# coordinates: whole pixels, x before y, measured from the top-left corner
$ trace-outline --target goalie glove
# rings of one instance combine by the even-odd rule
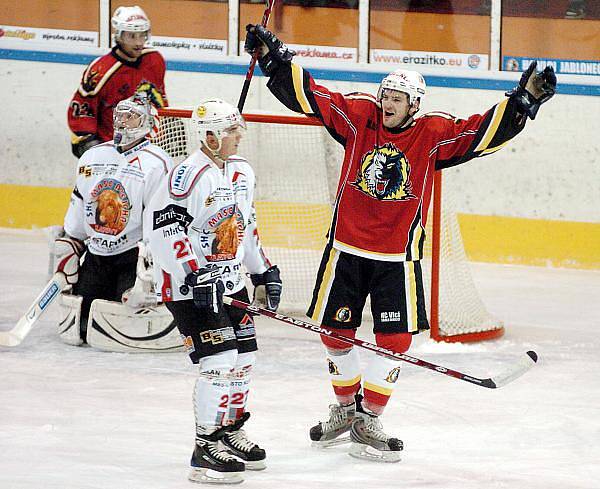
[[[245,51],[252,55],[259,49],[259,65],[264,75],[270,77],[274,74],[281,65],[286,64],[290,64],[292,59],[296,52],[287,48],[273,33],[261,25],[248,24],[246,27],[247,34],[244,46]]]
[[[149,247],[143,242],[138,242],[138,259],[136,269],[136,279],[134,286],[124,292],[121,298],[123,304],[135,310],[146,307],[155,307],[158,303],[154,285],[153,268],[152,256]]]
[[[56,273],[60,272],[64,274],[67,282],[70,286],[76,284],[78,280],[79,262],[82,255],[85,250],[85,245],[79,240],[67,236],[59,238],[54,241],[54,248],[53,252],[56,257],[57,262]]]
[[[194,304],[201,309],[210,309],[217,315],[221,309],[223,304],[223,294],[225,289],[218,266],[213,264],[208,265],[187,275],[185,279],[185,285],[182,287],[191,287],[192,289]]]
[[[272,266],[262,274],[251,274],[250,277],[255,288],[254,291],[253,304],[262,306],[271,311],[277,311],[280,302],[282,290],[282,282],[280,278],[280,272],[277,266]]]
[[[538,111],[540,106],[554,96],[556,91],[557,79],[554,70],[551,66],[546,66],[542,72],[536,71],[537,63],[535,60],[522,75],[518,86],[511,91],[505,92],[507,96],[515,100],[519,112],[534,120]]]
[[[164,98],[160,91],[151,82],[143,81],[138,86],[136,89],[136,93],[145,93],[148,99],[152,104],[156,108],[164,108],[166,105]]]

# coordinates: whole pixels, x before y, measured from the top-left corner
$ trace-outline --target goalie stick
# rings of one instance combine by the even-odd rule
[[[361,339],[347,337],[312,323],[290,317],[253,305],[249,304],[224,296],[224,303],[246,311],[250,313],[258,314],[317,333],[372,351],[392,359],[403,361],[416,366],[421,367],[483,387],[493,389],[501,387],[511,382],[525,373],[537,362],[538,357],[535,351],[529,351],[520,359],[504,371],[492,377],[486,378],[479,378],[414,357],[402,353],[398,353]]]
[[[252,79],[255,67],[258,57],[258,49],[253,55],[247,71],[245,80],[241,91],[240,96],[237,107],[240,113],[242,113],[243,109],[249,89],[251,80]],[[261,26],[266,27],[267,26],[270,16],[276,0],[266,0],[266,6],[261,22]]]
[[[53,301],[57,298],[67,283],[65,276],[62,272],[58,272],[53,275],[51,279],[30,306],[25,314],[19,319],[17,323],[11,330],[0,332],[0,346],[7,346],[11,347],[19,345],[31,330],[33,326],[40,318],[48,308]]]

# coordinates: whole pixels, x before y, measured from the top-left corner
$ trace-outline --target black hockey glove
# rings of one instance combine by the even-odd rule
[[[136,89],[136,93],[145,93],[148,99],[157,109],[165,107],[165,101],[162,94],[160,92],[155,86],[155,85],[149,82],[143,81],[138,86]]]
[[[205,267],[199,269],[187,275],[185,279],[185,285],[192,288],[194,304],[201,309],[211,309],[214,313],[218,314],[223,304],[223,294],[225,289],[218,266],[210,264]]]
[[[538,63],[534,61],[522,75],[518,86],[506,93],[506,95],[515,100],[519,112],[534,120],[541,105],[553,97],[556,91],[557,79],[554,70],[551,66],[546,66],[542,72],[535,71]]]
[[[284,64],[289,64],[296,52],[287,48],[273,33],[262,26],[258,24],[248,24],[246,27],[247,33],[244,47],[245,51],[252,55],[259,49],[259,65],[264,75],[270,77],[277,71],[278,67]],[[264,43],[268,52],[263,55],[261,51]]]
[[[80,158],[88,149],[103,142],[94,134],[87,134],[80,136],[75,134],[72,138],[72,154],[78,158]]]
[[[262,274],[251,274],[250,276],[252,283],[255,287],[254,292],[253,303],[264,305],[269,311],[276,311],[280,302],[282,290],[282,282],[280,278],[280,272],[277,266],[272,266]]]

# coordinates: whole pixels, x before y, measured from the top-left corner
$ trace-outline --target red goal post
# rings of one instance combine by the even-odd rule
[[[281,268],[284,287],[282,306],[288,311],[303,312],[309,303],[331,216],[331,204],[335,196],[343,152],[342,147],[331,138],[318,119],[301,116],[249,113],[243,115],[249,126],[239,148],[240,155],[248,159],[256,172],[257,182],[255,201],[262,243],[269,258]],[[442,172],[435,172],[433,197],[427,226],[426,255],[423,261],[424,279],[428,291],[429,313],[432,340],[451,342],[467,342],[498,338],[504,333],[503,324],[488,313],[480,298],[472,279],[464,249],[450,190],[442,193]],[[191,109],[166,108],[159,111],[160,126],[155,143],[164,148],[178,163],[199,145],[190,126]]]

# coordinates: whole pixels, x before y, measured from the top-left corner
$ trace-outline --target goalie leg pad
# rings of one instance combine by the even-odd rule
[[[59,297],[60,315],[57,330],[59,337],[64,343],[75,346],[80,346],[83,342],[80,329],[82,297],[75,295],[61,293]]]
[[[143,352],[148,351],[161,352],[183,351],[182,340],[172,316],[165,306],[150,307],[134,310],[121,303],[97,299],[92,302],[87,327],[87,343],[92,347],[107,351],[118,352]]]

